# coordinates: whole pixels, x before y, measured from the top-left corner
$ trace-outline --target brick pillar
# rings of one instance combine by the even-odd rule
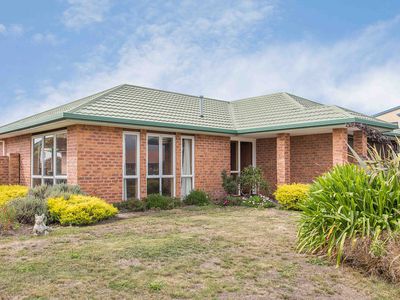
[[[180,197],[181,195],[181,154],[182,144],[181,135],[182,134],[178,133],[176,135],[176,156],[175,154],[176,162],[176,185],[175,183],[176,189],[176,197]]]
[[[286,133],[282,133],[284,134],[278,134],[276,148],[277,146],[277,185],[287,184],[290,183],[290,135]]]
[[[67,183],[70,184],[78,184],[78,145],[79,131],[79,127],[77,126],[72,126],[67,128]],[[81,146],[84,148],[84,145]]]
[[[367,155],[367,148],[368,150],[367,141],[367,136],[365,132],[361,130],[357,130],[359,131],[354,131],[353,138],[353,147],[356,153],[361,156],[364,157],[368,156]]]
[[[5,185],[9,184],[9,157],[7,156],[0,156],[0,185]]]
[[[142,199],[146,197],[147,197],[147,168],[146,164],[147,158],[147,154],[146,150],[147,148],[147,131],[143,129],[141,130],[140,131],[140,198]]]
[[[9,156],[9,184],[20,184],[20,154],[18,153],[10,153]]]
[[[333,155],[332,160],[333,166],[337,165],[338,164],[344,164],[348,162],[348,145],[347,147],[348,137],[347,128],[335,128],[332,132],[332,145],[333,149],[332,154]]]

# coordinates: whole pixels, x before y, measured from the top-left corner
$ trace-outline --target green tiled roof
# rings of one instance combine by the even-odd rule
[[[0,134],[16,131],[64,119],[97,121],[102,122],[187,129],[234,134],[331,125],[359,122],[383,128],[392,129],[396,128],[394,125],[341,107],[324,105],[310,100],[286,93],[281,93],[237,100],[233,102],[204,98],[204,116],[200,117],[199,112],[200,102],[199,97],[124,84],[30,117],[11,123],[0,128]]]

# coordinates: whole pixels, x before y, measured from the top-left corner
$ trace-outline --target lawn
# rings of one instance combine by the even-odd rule
[[[119,299],[123,298],[154,299],[180,298],[259,299],[271,298],[292,299],[328,298],[341,299],[400,299],[400,289],[379,279],[368,277],[348,267],[336,268],[321,258],[297,254],[295,250],[297,213],[273,209],[260,210],[247,208],[221,208],[205,207],[126,215],[118,220],[87,227],[57,227],[49,236],[37,237],[26,235],[0,237],[0,298],[74,298],[78,299],[93,298]]]

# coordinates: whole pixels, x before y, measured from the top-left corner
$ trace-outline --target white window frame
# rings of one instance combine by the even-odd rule
[[[146,140],[146,192],[147,190],[147,180],[150,179],[159,179],[159,190],[160,196],[162,193],[162,179],[165,178],[172,178],[173,180],[173,192],[172,197],[175,197],[176,193],[176,139],[175,135],[166,134],[152,133],[147,133]],[[149,137],[158,137],[159,141],[159,175],[149,175],[148,172],[148,155],[149,157],[148,145]],[[163,175],[162,162],[162,138],[165,138],[164,137],[168,138],[172,138],[173,142],[173,146],[172,144],[173,150],[173,164],[172,175]]]
[[[195,140],[194,136],[181,136],[181,187],[182,185],[182,178],[192,178],[192,190],[196,189],[195,188]],[[184,139],[188,139],[192,140],[192,147],[191,151],[192,157],[192,174],[190,175],[185,175],[182,173],[183,167],[183,141]]]
[[[126,190],[125,179],[136,179],[137,181],[137,198],[140,199],[140,146],[140,132],[124,131],[123,134],[123,200],[126,201],[127,199]],[[126,175],[126,166],[125,145],[125,140],[127,135],[129,135],[136,136],[137,140],[137,154],[136,161],[137,159],[136,168],[136,174],[138,175]]]
[[[240,146],[241,142],[251,142],[252,144],[252,166],[255,167],[256,167],[256,140],[252,139],[238,138],[231,138],[231,142],[232,141],[238,142],[238,150],[237,148],[238,154],[238,160],[237,162],[238,166],[238,170],[234,171],[231,170],[231,176],[232,174],[236,174],[240,175],[241,171],[241,148]]]
[[[57,135],[63,134],[67,134],[67,130],[62,130],[64,131],[48,132],[43,134],[37,135],[31,137],[31,156],[30,154],[31,160],[31,185],[33,188],[33,179],[41,179],[41,184],[43,185],[45,179],[53,179],[53,186],[57,180],[67,180],[67,175],[60,175],[56,175],[56,162],[57,158],[56,155],[57,139]],[[44,163],[45,165],[44,156],[44,139],[47,135],[47,137],[52,136],[53,138],[53,176],[44,176]],[[33,169],[34,139],[38,138],[42,138],[41,145],[41,175],[33,175]],[[67,165],[67,173],[68,175],[68,163]],[[67,146],[68,144],[68,135],[67,137]],[[68,159],[68,150],[67,152],[67,161]]]

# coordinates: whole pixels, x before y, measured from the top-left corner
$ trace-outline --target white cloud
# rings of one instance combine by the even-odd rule
[[[42,43],[46,43],[52,45],[56,45],[60,43],[60,42],[56,36],[54,34],[50,33],[37,33],[32,36],[32,40],[36,43],[40,44]]]
[[[18,24],[12,24],[8,26],[5,25],[0,23],[0,34],[11,36],[21,36],[24,32],[24,28],[22,25]]]
[[[159,8],[158,15],[153,10],[143,13],[143,20],[151,20],[127,33],[124,42],[117,52],[109,53],[105,44],[96,47],[87,60],[75,64],[77,72],[76,78],[59,83],[46,82],[40,87],[41,94],[37,101],[31,101],[32,111],[38,111],[88,95],[122,83],[128,83],[230,100],[282,91],[286,91],[321,102],[339,105],[367,113],[374,113],[400,103],[400,54],[400,41],[393,32],[398,32],[400,25],[400,17],[375,24],[335,42],[324,43],[309,39],[301,39],[289,42],[274,42],[268,25],[275,20],[275,5],[264,2],[239,1],[227,8],[217,7],[211,11],[209,1],[198,5],[196,12],[191,14],[193,6],[179,7],[173,14],[166,12],[165,8]],[[115,56],[110,64],[110,55]]]
[[[111,6],[111,0],[68,0],[69,7],[64,11],[62,21],[67,27],[77,29],[89,24],[102,22],[104,18],[106,13]]]

